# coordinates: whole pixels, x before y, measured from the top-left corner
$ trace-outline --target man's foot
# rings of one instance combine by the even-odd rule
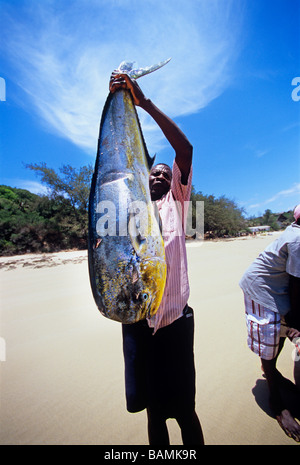
[[[284,431],[287,435],[289,437],[293,439],[297,442],[300,442],[300,427],[299,423],[295,420],[289,411],[289,410],[286,409],[281,412],[281,414],[276,416],[276,418],[279,424]]]

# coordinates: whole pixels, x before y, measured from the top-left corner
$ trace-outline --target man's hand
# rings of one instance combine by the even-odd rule
[[[110,80],[109,89],[112,94],[119,89],[125,89],[130,90],[135,105],[139,106],[143,106],[143,104],[146,100],[146,99],[142,91],[136,81],[131,79],[127,74],[121,74],[117,71],[114,71],[111,76]]]
[[[189,176],[192,160],[193,148],[185,135],[177,125],[166,115],[153,104],[150,99],[147,99],[138,85],[135,80],[133,80],[126,74],[117,70],[112,73],[109,88],[110,92],[113,93],[119,89],[126,89],[130,90],[133,100],[135,105],[139,106],[149,114],[156,122],[175,151],[175,160],[181,172],[181,180],[182,184],[186,184]]]
[[[298,329],[293,328],[289,328],[287,332],[287,336],[292,342],[294,338],[296,338],[300,337],[300,331],[296,330]]]

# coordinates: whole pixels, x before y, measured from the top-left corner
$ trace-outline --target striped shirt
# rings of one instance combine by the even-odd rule
[[[180,214],[184,211],[184,203],[190,200],[192,176],[192,166],[191,168],[188,180],[187,185],[181,184],[181,173],[175,161],[174,161],[172,173],[172,178],[171,187],[168,193],[156,202],[160,215],[162,224],[166,258],[167,270],[167,278],[163,297],[157,313],[152,318],[148,319],[148,325],[154,329],[154,334],[158,329],[170,324],[177,319],[182,316],[183,310],[187,303],[190,291],[189,287],[186,250],[185,241],[185,215]]]

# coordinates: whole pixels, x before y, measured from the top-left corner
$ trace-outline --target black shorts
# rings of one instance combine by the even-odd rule
[[[145,320],[131,325],[122,325],[123,341],[123,349],[125,364],[125,382],[127,410],[132,413],[148,408],[158,411],[167,418],[174,418],[182,412],[195,409],[195,376],[194,353],[194,318],[193,311],[190,307],[186,306],[182,317],[178,319],[168,326],[161,328],[153,336],[153,329],[149,327]]]

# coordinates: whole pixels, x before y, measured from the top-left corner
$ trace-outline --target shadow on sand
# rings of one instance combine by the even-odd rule
[[[292,382],[289,379],[282,377],[280,392],[283,400],[286,407],[291,413],[294,418],[300,420],[300,391],[298,387]],[[273,418],[275,418],[274,414],[271,409],[269,405],[269,392],[267,383],[266,379],[258,379],[255,386],[253,387],[252,392],[259,407],[268,415]]]
[[[4,271],[10,271],[15,269],[18,267],[35,268],[33,269],[43,268],[47,267],[47,268],[61,265],[70,264],[79,264],[87,260],[87,257],[83,256],[84,257],[75,257],[77,258],[72,257],[65,259],[63,259],[58,256],[42,256],[36,255],[38,256],[33,258],[27,259],[21,259],[13,260],[15,259],[10,260],[0,263],[0,269]]]

